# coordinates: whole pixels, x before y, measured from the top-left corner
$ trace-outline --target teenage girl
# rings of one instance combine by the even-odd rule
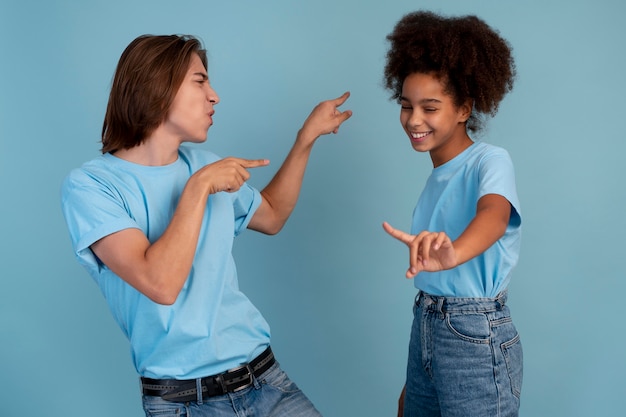
[[[415,302],[405,386],[399,400],[399,416],[492,417],[518,415],[522,377],[522,346],[507,305],[507,286],[519,255],[521,227],[520,207],[517,195],[512,161],[504,149],[472,139],[470,135],[480,130],[484,117],[495,115],[500,102],[513,85],[515,67],[509,44],[482,20],[474,16],[445,17],[428,12],[416,12],[403,16],[387,39],[390,43],[384,74],[386,85],[400,105],[400,121],[414,150],[429,153],[434,167],[413,212],[411,232],[406,233],[383,222],[384,231],[408,246],[410,258],[406,278],[413,278],[418,292]]]

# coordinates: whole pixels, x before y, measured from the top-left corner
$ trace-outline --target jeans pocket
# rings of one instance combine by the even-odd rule
[[[171,402],[161,399],[160,397],[144,396],[143,399],[143,407],[147,417],[183,417],[187,416],[187,413],[185,405],[180,403]]]
[[[506,365],[507,371],[510,381],[512,393],[519,399],[521,395],[521,391],[523,378],[523,352],[519,333],[514,338],[507,342],[501,344],[501,349]]]
[[[490,333],[490,324],[486,314],[469,314],[465,313],[457,314],[452,314],[448,313],[445,318],[448,329],[456,336],[462,340],[470,342],[484,344],[489,343]]]

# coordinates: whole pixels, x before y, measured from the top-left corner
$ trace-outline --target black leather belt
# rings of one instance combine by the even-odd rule
[[[229,370],[223,373],[207,377],[201,378],[200,383],[203,398],[223,395],[230,392],[235,392],[253,385],[254,381],[254,377],[258,377],[266,371],[276,362],[272,351],[269,346],[265,351],[258,356],[249,363]],[[184,380],[168,379],[156,379],[141,377],[142,391],[144,395],[153,396],[158,396],[168,401],[177,402],[189,402],[198,400],[197,379]]]

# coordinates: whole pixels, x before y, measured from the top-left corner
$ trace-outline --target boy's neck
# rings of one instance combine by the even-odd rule
[[[178,152],[179,144],[167,144],[155,140],[151,137],[139,145],[129,149],[122,149],[115,152],[114,155],[119,158],[136,164],[148,166],[162,166],[174,163],[178,158]]]

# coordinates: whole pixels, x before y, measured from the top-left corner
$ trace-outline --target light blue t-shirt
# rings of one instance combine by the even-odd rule
[[[494,297],[508,286],[513,268],[516,264],[519,256],[521,233],[521,224],[520,207],[516,190],[513,164],[506,150],[486,143],[476,142],[453,159],[438,167],[434,168],[429,178],[414,210],[411,233],[417,234],[424,230],[445,232],[453,241],[458,238],[475,216],[477,203],[482,196],[489,194],[497,194],[506,198],[512,206],[509,224],[504,235],[482,254],[452,269],[438,272],[421,272],[414,278],[414,283],[417,288],[429,294],[453,297]]]
[[[160,237],[170,222],[185,184],[191,175],[205,165],[221,159],[216,154],[182,145],[177,162],[164,166],[145,166],[131,163],[107,153],[72,171],[62,185],[62,206],[76,256],[99,286],[116,321],[130,341],[132,358],[137,371],[142,377],[191,379],[215,374],[248,362],[269,346],[270,328],[260,313],[239,289],[235,264],[231,253],[234,237],[245,229],[261,201],[260,192],[245,183],[236,193],[220,192],[209,196],[191,272],[174,304],[170,306],[155,303],[129,285],[98,260],[90,249],[90,245],[109,234],[128,228],[139,228],[152,243]]]

